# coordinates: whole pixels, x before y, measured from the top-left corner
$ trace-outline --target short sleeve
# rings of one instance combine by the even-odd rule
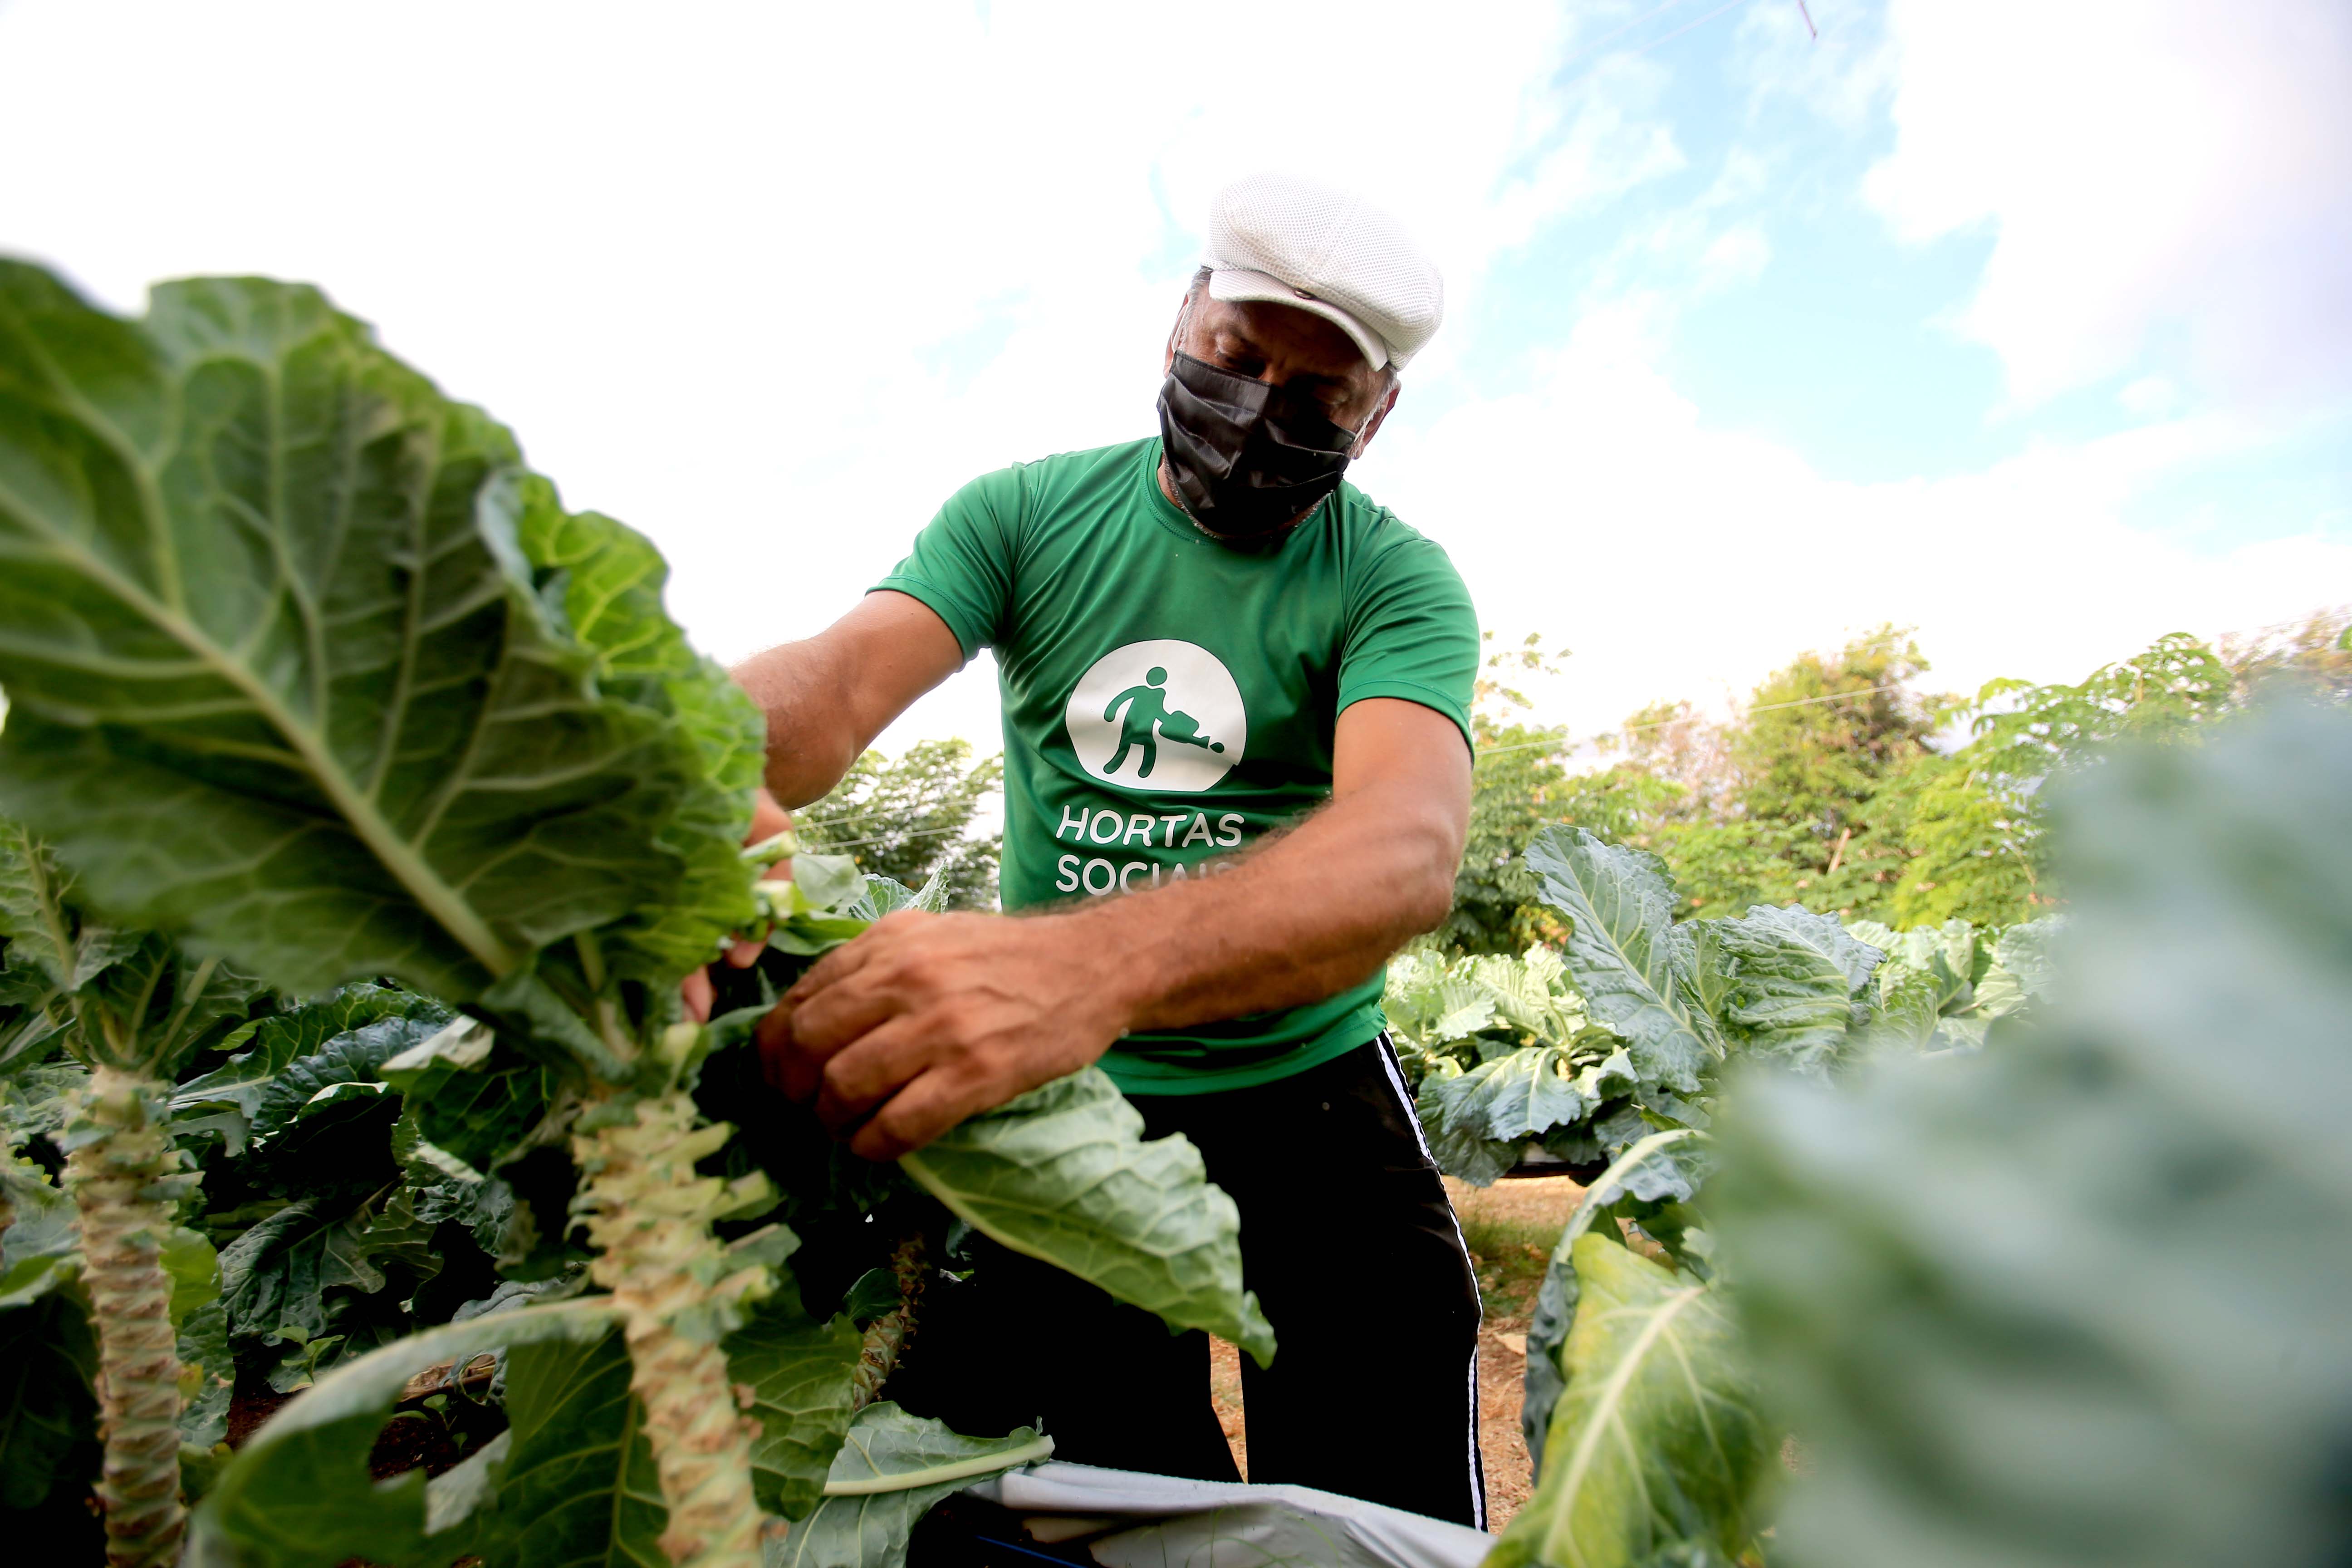
[[[917,537],[910,553],[869,591],[890,590],[914,596],[938,614],[955,636],[967,661],[982,647],[1000,640],[1013,586],[1016,541],[1022,518],[1023,485],[1021,469],[1017,466],[982,476],[957,490]]]
[[[1339,673],[1339,710],[1369,698],[1398,698],[1428,707],[1453,720],[1475,752],[1470,719],[1481,650],[1476,617],[1467,589],[1441,546],[1391,521],[1404,536],[1379,551],[1354,585]]]

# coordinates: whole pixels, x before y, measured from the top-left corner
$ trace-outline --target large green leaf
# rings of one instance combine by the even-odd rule
[[[534,1568],[602,1568],[618,1564],[669,1568],[658,1542],[667,1517],[643,1423],[643,1409],[631,1391],[631,1363],[618,1330],[591,1342],[559,1340],[519,1345],[509,1351],[505,1373],[506,1406],[510,1425],[502,1453],[488,1458],[482,1496],[453,1541],[492,1564],[528,1564]]]
[[[2055,789],[2057,867],[2074,900],[2049,1009],[2006,1025],[1982,1053],[1881,1060],[1844,1085],[1741,1084],[1710,1200],[1760,1368],[1811,1462],[1775,1533],[1788,1558],[1821,1568],[2285,1568],[2352,1557],[2345,1490],[2352,1406],[2352,717],[2287,708],[2211,732],[2200,745],[2119,752]]]
[[[2055,975],[2051,958],[2051,944],[2065,928],[2065,916],[2048,916],[2005,930],[1994,945],[1992,956],[1997,967],[2013,977],[2020,990],[2030,998],[2048,995]]]
[[[1570,970],[1591,1013],[1627,1039],[1629,1055],[1644,1079],[1686,1093],[1697,1093],[1701,1068],[1724,1054],[1717,1023],[1685,994],[1695,962],[1690,935],[1673,924],[1673,888],[1662,863],[1654,855],[1605,844],[1580,828],[1570,832],[1553,826],[1531,838],[1524,858],[1540,880],[1542,898],[1571,923],[1568,947]]]
[[[59,1292],[26,1305],[0,1310],[0,1510],[26,1510],[40,1507],[55,1487],[84,1481],[92,1469],[76,1469],[76,1458],[96,1462],[96,1401],[91,1390],[99,1355],[86,1305],[75,1294]]]
[[[440,1568],[467,1551],[476,1526],[470,1519],[436,1521],[447,1527],[428,1540],[425,1477],[414,1471],[380,1486],[369,1479],[367,1456],[408,1378],[437,1362],[462,1363],[483,1352],[552,1342],[592,1346],[609,1337],[614,1318],[604,1300],[583,1300],[498,1314],[421,1333],[352,1361],[322,1379],[254,1434],[224,1469],[193,1517],[186,1562],[194,1568],[314,1568],[355,1557],[390,1568]]]
[[[81,1263],[79,1218],[71,1196],[52,1184],[39,1169],[27,1162],[0,1166],[0,1193],[5,1193],[12,1205],[13,1222],[0,1235],[0,1309],[17,1307],[40,1298],[79,1276]]]
[[[1653,1218],[1664,1205],[1690,1199],[1703,1177],[1708,1157],[1706,1135],[1687,1128],[1650,1132],[1627,1146],[1586,1192],[1551,1252],[1527,1335],[1521,1426],[1532,1465],[1541,1470],[1553,1412],[1568,1378],[1565,1349],[1576,1321],[1581,1286],[1573,1261],[1577,1241],[1598,1225],[1613,1230],[1617,1220]]]
[[[1889,964],[1881,974],[1870,1001],[1870,1016],[1854,1036],[1854,1044],[1863,1050],[1892,1049],[1918,1051],[1927,1048],[1935,1039],[1942,1021],[1939,1004],[1942,988],[1934,975]]]
[[[222,1131],[231,1154],[239,1152],[272,1080],[298,1059],[316,1056],[336,1037],[390,1017],[447,1017],[447,1009],[432,999],[411,992],[363,984],[345,987],[326,997],[247,1023],[220,1042],[219,1048],[233,1054],[222,1067],[176,1085],[170,1101],[176,1121],[208,1117],[206,1126]],[[234,1110],[236,1118],[221,1118],[219,1112]]]
[[[382,1076],[402,1091],[421,1137],[471,1166],[488,1171],[540,1122],[558,1090],[555,1072],[541,1062],[498,1045],[490,1028],[467,1018],[449,1026],[383,1064]]]
[[[1586,1297],[1567,1345],[1568,1384],[1553,1414],[1543,1477],[1487,1560],[1492,1568],[1633,1568],[1684,1542],[1705,1540],[1736,1558],[1753,1534],[1749,1500],[1773,1449],[1732,1321],[1708,1285],[1667,1270],[1600,1234],[1586,1234],[1574,1242],[1574,1263]]]
[[[1425,1080],[1417,1107],[1434,1157],[1444,1173],[1480,1186],[1490,1184],[1511,1167],[1527,1142],[1585,1120],[1606,1100],[1631,1093],[1638,1085],[1628,1058],[1622,1052],[1580,1068],[1569,1049],[1536,1045],[1504,1054],[1454,1077]]]
[[[183,1405],[179,1420],[182,1442],[199,1449],[207,1449],[225,1439],[236,1369],[227,1336],[226,1309],[215,1300],[190,1312],[179,1327],[175,1350],[182,1365]]]
[[[855,1322],[845,1313],[821,1322],[805,1313],[796,1282],[786,1281],[723,1344],[731,1380],[751,1391],[751,1412],[761,1428],[752,1448],[754,1489],[762,1510],[786,1518],[801,1516],[814,1505],[852,1419],[853,1375],[860,1360],[864,1341]]]
[[[97,311],[37,267],[0,262],[0,679],[12,707],[0,742],[0,803],[50,841],[100,905],[236,960],[288,991],[310,994],[365,974],[392,974],[454,1002],[473,999],[554,940],[701,896],[670,834],[682,803],[707,788],[699,731],[709,724],[598,687],[608,659],[555,626],[532,578],[520,522],[540,500],[509,435],[477,411],[449,403],[311,289],[254,279],[201,279],[159,287],[136,323]]]
[[[937,1421],[909,1415],[887,1400],[860,1411],[830,1469],[824,1500],[809,1517],[795,1521],[784,1540],[767,1548],[768,1568],[901,1568],[914,1526],[935,1502],[982,1477],[1051,1456],[1053,1441],[1024,1426],[996,1439],[961,1436]]]
[[[600,1338],[541,1341],[516,1345],[508,1353],[503,1379],[509,1430],[497,1446],[468,1464],[474,1473],[434,1485],[427,1497],[427,1522],[436,1530],[432,1550],[444,1561],[462,1550],[494,1564],[547,1564],[550,1568],[667,1567],[658,1539],[667,1521],[624,1341],[616,1330]],[[851,1420],[849,1374],[857,1359],[861,1338],[845,1318],[816,1325],[802,1310],[789,1285],[726,1343],[731,1377],[753,1392],[750,1410],[763,1428],[752,1456],[762,1508],[797,1515],[815,1507]]]
[[[16,822],[0,816],[0,935],[10,939],[10,968],[31,971],[44,978],[52,994],[70,994],[116,954],[103,947],[88,952],[88,939],[79,934],[66,899],[66,878],[47,848]]]
[[[79,1021],[72,1047],[79,1056],[92,1057],[168,1081],[187,1060],[216,1045],[241,1026],[262,995],[262,986],[215,959],[198,959],[163,936],[149,933],[81,985],[75,1003]]]
[[[261,1087],[252,1102],[251,1136],[266,1141],[298,1118],[320,1098],[341,1086],[381,1084],[384,1064],[438,1033],[446,1023],[446,1011],[427,1005],[394,1012],[336,1035],[316,1052],[292,1059]]]
[[[594,512],[564,513],[547,481],[532,479],[525,486],[517,531],[526,552],[540,572],[551,616],[595,654],[598,686],[673,721],[693,746],[698,765],[691,783],[658,826],[657,842],[680,858],[685,877],[673,899],[630,911],[600,937],[608,963],[622,976],[655,983],[671,981],[710,959],[723,936],[752,920],[752,870],[740,853],[763,763],[766,725],[760,710],[716,662],[696,653],[662,607],[667,565],[649,541],[614,520]]]
[[[1181,1328],[1203,1328],[1243,1347],[1263,1365],[1274,1356],[1274,1333],[1242,1279],[1238,1212],[1230,1197],[1208,1182],[1200,1152],[1181,1135],[1145,1142],[1141,1117],[1100,1070],[1088,1068],[969,1120],[899,1163],[904,1171],[971,1226],[1014,1250],[1048,1261]]]
[[[397,1189],[351,1207],[302,1198],[249,1228],[220,1253],[219,1281],[230,1334],[235,1340],[288,1340],[305,1343],[330,1331],[335,1291],[372,1294],[386,1288],[388,1263],[408,1264],[412,1273],[431,1273],[433,1226],[417,1217],[408,1191]]]
[[[1732,967],[1735,1003],[1728,1016],[1744,1033],[1743,1048],[1806,1072],[1824,1072],[1845,1048],[1854,994],[1866,986],[1879,952],[1851,937],[1834,917],[1811,913],[1794,904],[1786,908],[1754,907],[1743,917],[1713,921],[1716,935]]]

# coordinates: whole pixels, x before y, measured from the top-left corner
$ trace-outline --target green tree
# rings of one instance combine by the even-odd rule
[[[2235,710],[2258,678],[2242,680],[2210,646],[2186,632],[2162,637],[2139,655],[2101,666],[2078,684],[1997,679],[1980,689],[1969,723],[1973,736],[1921,790],[1890,924],[1930,923],[1956,916],[1994,924],[2027,918],[2059,897],[2046,869],[2042,815],[2044,787],[2054,775],[2095,763],[2109,743],[2126,739],[2181,741]]]
[[[2063,900],[2042,858],[2042,788],[2058,773],[2095,764],[2110,743],[2124,739],[2189,740],[2245,710],[2257,691],[2290,683],[2325,701],[2352,702],[2352,608],[2338,608],[2215,647],[2184,632],[2168,635],[2137,656],[2102,666],[2078,683],[1989,682],[1969,703],[1916,690],[1929,665],[1907,631],[1886,626],[1832,654],[1806,653],[1757,686],[1742,716],[1714,724],[1685,702],[1654,704],[1598,742],[1610,765],[1575,773],[1562,759],[1566,733],[1507,723],[1496,708],[1517,698],[1495,673],[1532,668],[1533,646],[1493,656],[1483,684],[1471,843],[1444,941],[1465,951],[1503,951],[1557,935],[1517,858],[1538,827],[1559,822],[1663,856],[1674,871],[1685,916],[1735,917],[1754,904],[1789,905],[1906,928],[1958,919],[1995,927],[2032,919]],[[1932,737],[1958,719],[1970,736],[1956,752],[1937,751]]]
[[[994,909],[1003,835],[973,836],[970,828],[984,799],[1001,787],[1002,757],[973,758],[971,746],[961,739],[916,742],[894,761],[877,750],[860,756],[833,792],[795,816],[799,839],[806,849],[848,854],[862,869],[919,889],[936,872],[943,875],[950,909]]]
[[[1886,626],[1829,657],[1805,654],[1756,689],[1746,721],[1734,729],[1727,749],[1738,784],[1734,799],[1738,816],[1762,829],[1757,838],[1770,853],[1769,902],[1802,901],[1811,908],[1874,918],[1887,913],[1905,861],[1916,772],[1935,759],[1927,742],[1949,701],[1916,695],[1912,686],[1930,667],[1907,631]]]
[[[1905,784],[1912,796],[1905,847],[1910,855],[1894,891],[1891,924],[1901,930],[1959,918],[1978,926],[1998,927],[2032,919],[2054,900],[2042,888],[2044,871],[2029,834],[2021,827],[2022,802],[1988,786],[1976,769],[1957,759],[1937,759],[1923,764]]]
[[[1555,800],[1571,781],[1560,756],[1568,742],[1566,728],[1529,726],[1519,719],[1529,700],[1512,682],[1529,675],[1553,676],[1565,654],[1546,652],[1540,634],[1529,634],[1517,646],[1489,652],[1475,689],[1472,725],[1475,743],[1471,814],[1452,912],[1434,936],[1438,943],[1465,953],[1517,952],[1535,940],[1544,919],[1533,878],[1520,862],[1518,854],[1537,828],[1558,818]],[[1491,629],[1481,635],[1491,645],[1496,636]]]
[[[1857,917],[1887,919],[1907,852],[1906,837],[1916,801],[1915,774],[1937,760],[1927,742],[1948,704],[1910,690],[1929,667],[1908,631],[1888,626],[1852,642],[1834,654],[1805,653],[1755,688],[1745,715],[1719,727],[1696,717],[1687,703],[1656,706],[1631,717],[1616,743],[1625,759],[1582,791],[1588,799],[1612,791],[1632,802],[1631,779],[1647,779],[1654,786],[1647,797],[1651,818],[1622,837],[1666,858],[1684,890],[1688,912],[1711,918],[1738,915],[1753,904],[1800,904]],[[1607,837],[1614,824],[1580,823]]]
[[[2223,637],[2218,651],[2239,689],[2242,699],[2276,680],[2293,681],[2337,702],[2352,701],[2352,605],[2318,611],[2285,627]]]

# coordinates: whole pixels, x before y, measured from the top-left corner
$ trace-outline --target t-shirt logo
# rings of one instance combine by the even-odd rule
[[[1160,639],[1128,644],[1099,658],[1078,681],[1066,710],[1066,729],[1076,756],[1089,773],[1109,784],[1147,793],[1199,793],[1217,784],[1244,755],[1247,731],[1246,714],[1237,685],[1225,666],[1207,650],[1185,640]]]

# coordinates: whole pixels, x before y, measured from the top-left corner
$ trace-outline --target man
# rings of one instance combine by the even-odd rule
[[[1476,1439],[1475,1279],[1381,1026],[1381,963],[1405,940],[1444,918],[1467,827],[1477,629],[1466,591],[1443,552],[1340,479],[1395,403],[1399,372],[1436,330],[1443,303],[1438,274],[1390,220],[1349,194],[1265,175],[1223,191],[1212,210],[1210,257],[1185,296],[1163,360],[1160,438],[1032,462],[978,479],[950,500],[898,568],[827,632],[754,657],[735,673],[769,716],[769,785],[788,805],[822,796],[890,720],[987,645],[997,650],[1006,716],[1004,904],[1030,918],[898,913],[817,964],[761,1026],[769,1076],[867,1158],[891,1158],[1034,1086],[1099,1060],[1158,1135],[1183,1131],[1240,1208],[1245,1271],[1281,1342],[1273,1368],[1243,1370],[1252,1479],[1314,1485],[1466,1523],[1484,1523]],[[969,1431],[1042,1420],[1066,1459],[1210,1479],[1235,1475],[1207,1396],[1207,1345],[1042,1264],[990,1247],[971,1281],[926,1305],[925,1343],[893,1394]]]

